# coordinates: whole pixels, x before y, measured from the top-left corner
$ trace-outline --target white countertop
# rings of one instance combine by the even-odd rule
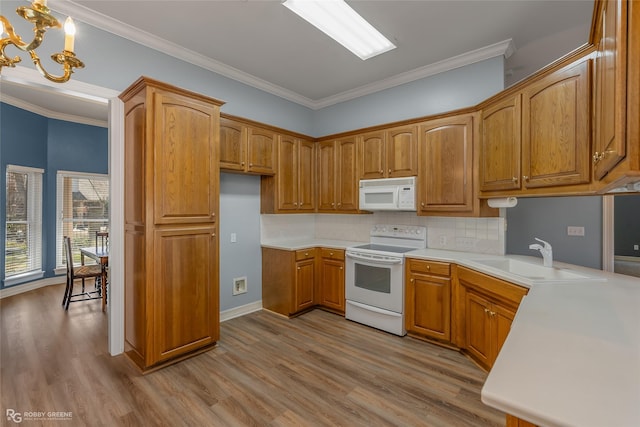
[[[482,389],[481,398],[488,405],[541,426],[620,427],[640,427],[640,279],[554,261],[554,267],[588,276],[596,281],[561,282],[540,284],[519,276],[485,265],[477,261],[512,259],[542,265],[542,257],[508,255],[504,256],[429,249],[422,249],[406,253],[408,257],[455,263],[529,288],[529,293],[521,302],[507,339]],[[263,242],[261,246],[287,250],[321,247],[345,248],[368,242],[357,242],[308,238]]]
[[[426,249],[408,253],[410,257],[453,262],[528,287],[529,292],[522,302],[507,338],[481,392],[482,401],[488,405],[541,426],[622,427],[640,426],[640,279],[562,263],[554,262],[554,267],[565,268],[601,280],[540,284],[532,284],[513,275],[489,268],[473,260],[480,259],[515,259],[542,264],[541,258],[509,255],[499,256]]]

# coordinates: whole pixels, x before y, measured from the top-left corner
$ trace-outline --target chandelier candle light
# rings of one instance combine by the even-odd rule
[[[20,36],[16,34],[12,25],[5,16],[0,15],[0,61],[0,72],[4,66],[14,67],[21,59],[18,55],[13,58],[5,56],[5,49],[8,45],[12,45],[21,50],[29,53],[33,62],[40,73],[46,78],[57,83],[63,83],[69,80],[74,68],[84,68],[84,63],[75,57],[74,48],[75,26],[70,16],[66,20],[64,26],[65,35],[64,50],[51,56],[54,61],[63,66],[64,75],[56,76],[48,73],[43,67],[35,50],[41,45],[44,35],[48,28],[60,28],[61,26],[57,19],[51,14],[49,9],[46,5],[46,0],[33,0],[31,7],[23,6],[16,8],[16,13],[26,20],[34,24],[34,39],[29,43],[25,43]]]

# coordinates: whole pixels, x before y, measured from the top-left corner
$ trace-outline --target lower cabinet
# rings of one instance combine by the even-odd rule
[[[310,248],[293,251],[268,248],[262,248],[262,267],[263,308],[287,316],[294,316],[310,309],[318,305],[331,311],[343,314],[345,306],[344,271],[345,250],[326,248]]]
[[[317,285],[318,304],[322,307],[340,314],[344,314],[345,310],[345,251],[341,249],[321,248],[319,259],[319,278]]]
[[[406,263],[405,316],[405,325],[408,335],[430,338],[448,342],[451,338],[451,291],[450,264],[446,263],[413,259],[408,258]]]
[[[492,367],[502,346],[506,339],[519,304],[526,293],[527,289],[499,279],[462,267],[458,267],[457,276],[459,286],[458,293],[457,310],[459,330],[458,344],[462,350],[488,370]]]

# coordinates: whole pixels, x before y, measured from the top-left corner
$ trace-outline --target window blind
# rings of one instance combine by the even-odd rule
[[[42,177],[45,170],[13,165],[8,165],[6,173],[6,210],[5,259],[5,285],[33,279],[34,274],[42,278],[42,200],[43,196]]]

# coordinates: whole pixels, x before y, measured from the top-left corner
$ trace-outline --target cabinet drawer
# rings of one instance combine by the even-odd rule
[[[345,258],[345,251],[341,249],[325,248],[321,248],[321,257],[323,258],[327,258],[340,260],[344,260]]]
[[[316,249],[314,248],[306,248],[308,249],[304,249],[298,250],[296,252],[296,261],[305,260],[305,259],[314,258],[316,253]]]
[[[420,260],[412,259],[408,259],[410,271],[428,274],[444,276],[450,276],[450,264],[442,262]]]

